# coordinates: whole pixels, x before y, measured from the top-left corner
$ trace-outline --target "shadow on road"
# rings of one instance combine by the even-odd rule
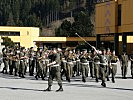
[[[0,89],[4,88],[4,89],[17,90],[21,90],[34,91],[42,91],[44,90],[34,89],[22,88],[10,87],[0,87]]]

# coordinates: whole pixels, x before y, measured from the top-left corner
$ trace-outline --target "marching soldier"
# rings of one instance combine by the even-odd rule
[[[94,75],[94,67],[92,58],[92,54],[91,51],[89,51],[88,56],[89,65],[90,69],[90,75],[93,79]]]
[[[55,49],[53,51],[52,60],[51,58],[51,63],[50,63],[46,66],[50,66],[50,69],[48,83],[48,88],[45,90],[43,91],[51,91],[51,87],[53,83],[53,79],[56,78],[57,82],[58,82],[59,88],[60,89],[56,90],[56,92],[63,91],[62,84],[61,75],[61,71],[60,73],[61,69],[60,62],[61,64],[60,58],[60,54],[56,52],[58,51]]]
[[[3,48],[2,51],[3,55],[3,59],[4,67],[2,71],[3,75],[5,72],[5,74],[9,73],[7,72],[8,66],[8,60],[9,62],[7,52],[6,48]]]
[[[131,70],[132,80],[133,78],[133,52],[132,50],[132,55],[130,56],[131,64]]]
[[[66,65],[67,73],[67,79],[69,83],[70,81],[71,76],[72,78],[73,72],[73,66],[74,66],[73,62],[74,56],[73,57],[73,53],[70,49],[67,59],[66,57],[67,63],[67,67]]]
[[[35,54],[34,49],[35,48],[31,47],[29,53],[29,75],[32,76],[34,75],[35,62],[36,62],[35,58]]]
[[[121,65],[122,74],[122,78],[125,79],[126,79],[127,72],[128,62],[128,54],[127,56],[126,52],[123,52],[122,56],[121,54],[121,61],[122,67]]]
[[[38,79],[41,75],[42,80],[44,80],[43,71],[43,62],[42,49],[38,48],[36,55],[37,63],[36,61],[37,72],[35,77],[37,81]]]
[[[100,59],[97,54],[95,50],[93,53],[93,59],[94,69],[94,73],[96,78],[96,82],[98,82],[99,74],[100,61]]]
[[[76,64],[77,68],[76,66],[77,70],[77,75],[75,76],[80,76],[81,69],[80,62],[80,57],[79,59],[80,55],[80,51],[78,50],[76,54]]]
[[[25,59],[26,59],[29,57],[25,56],[25,48],[23,47],[21,47],[20,58],[20,62],[19,73],[19,77],[25,78],[24,73],[25,75]]]
[[[115,54],[115,51],[113,51],[110,62],[110,68],[112,76],[112,82],[115,83],[115,76],[117,72],[117,63],[119,59],[118,58]]]
[[[14,53],[12,57],[12,65],[15,70],[15,71],[14,75],[17,76],[19,67],[19,55],[20,51],[18,50],[14,50]]]
[[[89,67],[88,69],[89,64],[87,60],[88,58],[87,49],[84,49],[83,52],[80,57],[81,65],[82,77],[82,81],[85,82],[86,82],[86,77],[88,77],[88,75]]]
[[[105,50],[102,51],[104,52],[97,50],[96,49],[96,48],[92,46],[92,47],[95,51],[100,59],[100,68],[99,66],[100,70],[100,73],[102,81],[101,85],[104,87],[106,87],[105,78],[105,74],[107,63],[107,59],[105,55]]]
[[[111,55],[112,57],[110,49],[108,48],[106,56],[108,64],[107,63],[106,70],[106,77],[108,82],[109,80],[109,76],[111,72],[111,68],[110,70],[111,66],[110,68],[111,59]]]

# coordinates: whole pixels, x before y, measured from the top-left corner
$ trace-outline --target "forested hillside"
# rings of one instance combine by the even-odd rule
[[[80,20],[76,18],[78,18],[78,15],[81,15],[82,18],[81,12],[87,15],[88,17],[89,18],[94,9],[93,8],[93,7],[88,4],[92,1],[94,0],[0,0],[0,25],[3,26],[28,26],[44,28],[44,27],[48,27],[51,22],[56,21],[62,19],[66,17],[75,17],[77,21]],[[90,21],[89,25],[91,25],[91,23],[90,19],[86,19]],[[80,24],[82,24],[81,22],[84,20],[80,21]],[[84,16],[83,14],[84,18],[87,18]],[[77,24],[79,23],[74,23]],[[76,27],[75,25],[74,27]]]

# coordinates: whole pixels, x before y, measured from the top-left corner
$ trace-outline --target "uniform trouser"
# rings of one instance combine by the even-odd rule
[[[61,70],[60,66],[55,66],[57,67],[51,67],[50,70],[48,82],[49,87],[50,85],[51,87],[53,83],[53,79],[56,78],[57,81],[59,86],[62,86],[61,75],[60,70]]]
[[[4,60],[3,61],[4,65],[3,72],[4,70],[7,71],[8,67],[8,61]]]
[[[30,75],[33,75],[34,73],[35,64],[35,60],[29,60],[29,71]]]
[[[133,62],[131,62],[131,74],[133,77]]]
[[[62,62],[61,66],[63,70],[61,73],[61,77],[65,74],[67,80],[67,67],[66,69],[67,63],[66,62]]]
[[[45,64],[42,64],[43,74],[44,76],[42,77],[46,77],[47,76],[47,72],[48,68]]]
[[[95,64],[94,62],[94,71],[96,79],[100,78],[99,77],[99,69],[100,65],[99,64]]]
[[[114,79],[117,72],[117,64],[111,64],[111,69],[110,67],[112,78],[113,79]]]
[[[76,62],[77,70],[77,75],[79,75],[81,71],[80,61],[78,61]]]
[[[9,71],[11,75],[13,72],[13,61],[9,60]]]
[[[82,77],[84,80],[87,76],[88,78],[89,67],[88,69],[88,64],[81,64]]]
[[[43,63],[41,62],[37,62],[37,71],[36,76],[41,76],[43,79]]]
[[[128,65],[124,64],[123,64],[121,68],[122,72],[122,77],[126,77],[127,73],[127,69]]]
[[[18,72],[19,66],[19,61],[14,61],[13,60],[12,65],[15,70],[15,76]]]
[[[92,62],[89,62],[90,70],[90,76],[93,77],[94,75],[94,66]]]
[[[106,65],[100,65],[99,69],[100,67],[100,73],[102,81],[103,82],[105,82],[105,77]]]
[[[67,64],[66,68],[67,74],[67,78],[70,79],[72,77],[73,73],[73,64]]]
[[[109,79],[109,76],[111,72],[110,67],[110,65],[106,65],[106,69],[105,74],[106,78]]]
[[[25,62],[24,61],[20,61],[19,74],[23,76],[25,73]]]

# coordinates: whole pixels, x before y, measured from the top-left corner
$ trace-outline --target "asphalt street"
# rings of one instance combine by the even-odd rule
[[[63,85],[64,91],[62,92],[55,92],[58,87],[58,85],[56,81],[54,81],[54,83],[52,87],[52,91],[50,92],[44,92],[43,90],[47,88],[47,79],[45,80],[35,80],[35,78],[30,76],[26,75],[26,78],[21,78],[13,76],[7,75],[0,73],[0,100],[133,100],[133,79],[131,79],[130,71],[130,67],[128,67],[128,79],[122,79],[121,76],[120,66],[118,66],[118,71],[116,77],[116,83],[112,83],[111,81],[106,82],[108,87],[104,88],[100,85],[101,83],[102,82],[96,83],[95,80],[89,77],[88,76],[87,81],[88,82],[84,83],[81,81],[81,77],[74,77],[70,83],[63,81]],[[1,68],[0,71],[2,68],[1,66]]]

